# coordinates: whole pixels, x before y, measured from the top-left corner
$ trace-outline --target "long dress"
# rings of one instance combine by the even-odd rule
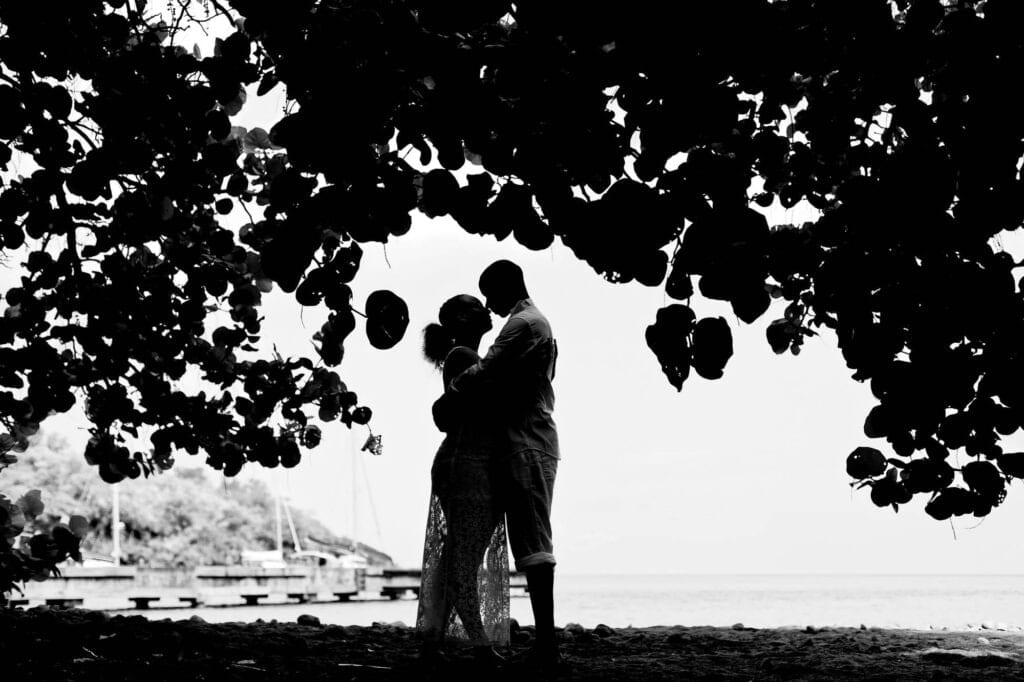
[[[435,456],[431,471],[432,487],[425,538],[417,622],[417,629],[424,640],[433,642],[452,641],[473,645],[506,646],[509,640],[509,570],[504,517],[492,488],[493,464],[495,458],[497,429],[489,425],[485,414],[461,414],[449,429]],[[460,346],[449,352],[443,370],[445,386],[464,369],[480,358],[474,350]]]

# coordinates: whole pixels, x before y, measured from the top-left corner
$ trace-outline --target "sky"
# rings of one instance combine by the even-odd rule
[[[522,265],[533,300],[550,320],[559,345],[555,414],[562,446],[552,517],[559,572],[576,574],[669,573],[1024,573],[1024,545],[1015,540],[1024,524],[1024,481],[1014,480],[1005,503],[984,520],[967,517],[939,523],[923,513],[923,498],[894,511],[873,506],[866,490],[852,491],[845,469],[845,456],[858,445],[880,446],[863,435],[862,424],[873,402],[868,386],[852,380],[830,331],[807,342],[800,357],[774,355],[765,339],[765,326],[783,314],[780,302],[752,326],[739,323],[725,304],[695,299],[698,316],[723,315],[733,326],[735,353],[721,380],[707,381],[693,375],[678,393],[669,385],[644,340],[644,329],[668,300],[661,288],[607,283],[559,243],[535,253],[513,242],[469,235],[448,218],[430,220],[416,214],[410,233],[385,245],[365,244],[362,266],[352,286],[357,309],[374,289],[391,289],[408,301],[411,321],[405,339],[390,351],[371,349],[359,325],[348,341],[339,374],[374,412],[373,430],[383,435],[383,456],[358,451],[367,433],[362,426],[350,432],[338,422],[325,426],[323,443],[292,470],[247,467],[240,476],[264,479],[298,508],[307,509],[334,530],[381,548],[403,566],[419,566],[428,506],[431,462],[441,438],[431,421],[430,406],[441,390],[440,374],[421,356],[419,334],[448,296],[475,293],[478,274],[495,259],[508,258]],[[283,355],[312,354],[311,337],[326,317],[324,309],[302,309],[278,289],[264,297],[264,347],[274,342]],[[281,112],[282,92],[276,90],[262,98],[252,97],[234,124],[271,126]],[[66,434],[77,449],[85,447],[87,423],[77,411],[51,419],[44,427]],[[202,458],[180,453],[179,466],[202,466]],[[1024,449],[1019,435],[1003,443],[1008,450]],[[503,321],[495,318],[495,331],[483,339],[484,351]],[[0,272],[0,286],[9,283],[15,272]]]

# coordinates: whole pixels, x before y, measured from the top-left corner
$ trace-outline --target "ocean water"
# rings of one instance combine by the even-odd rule
[[[1024,575],[965,576],[953,575],[629,575],[592,576],[556,574],[556,621],[560,626],[573,621],[590,628],[602,622],[613,627],[672,625],[696,626],[700,625],[727,626],[742,622],[747,627],[860,626],[963,629],[982,625],[1024,625]],[[211,622],[270,620],[292,621],[301,614],[315,614],[324,624],[367,625],[378,622],[414,624],[417,605],[415,598],[395,600],[375,600],[338,603],[293,604],[142,611],[147,617],[180,619],[196,614]],[[510,613],[523,625],[533,622],[528,597],[513,595]]]

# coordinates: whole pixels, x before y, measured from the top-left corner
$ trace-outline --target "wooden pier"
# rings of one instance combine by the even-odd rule
[[[408,595],[415,597],[419,596],[422,569],[381,569],[379,573],[368,573],[368,578],[380,577],[381,583],[379,592],[381,596],[392,600],[396,600]],[[510,573],[510,589],[521,589],[524,593],[528,593],[526,577],[524,573],[516,571]]]
[[[88,568],[76,566],[63,567],[61,575],[42,582],[27,583],[17,605],[45,604],[58,607],[77,606],[106,609],[194,608],[203,605],[216,606],[265,603],[269,600],[306,602],[315,600],[323,594],[330,600],[345,600],[359,594],[364,585],[364,569],[346,568],[338,566],[297,565],[280,568],[233,566],[204,566],[193,569],[133,567],[129,566]]]
[[[60,576],[41,583],[28,583],[21,598],[8,601],[11,605],[27,607],[35,603],[58,607],[81,606],[109,610],[133,609],[138,610],[195,608],[201,606],[217,606],[262,605],[272,603],[312,603],[328,601],[348,602],[354,599],[386,599],[419,598],[421,570],[396,568],[372,569],[291,566],[282,568],[268,568],[233,566],[205,566],[193,570],[122,567],[107,568],[66,567]],[[515,595],[528,592],[525,574],[513,571],[510,575],[510,587]]]

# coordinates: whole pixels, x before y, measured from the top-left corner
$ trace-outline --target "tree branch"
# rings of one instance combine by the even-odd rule
[[[68,250],[71,255],[72,263],[72,269],[76,276],[81,274],[81,264],[78,252],[75,228],[75,222],[70,214],[69,205],[65,194],[62,188],[58,188],[55,194],[58,205],[68,222],[66,233]]]
[[[229,10],[224,7],[218,0],[210,0],[211,4],[230,21],[234,24],[235,23],[235,19],[231,17]]]

